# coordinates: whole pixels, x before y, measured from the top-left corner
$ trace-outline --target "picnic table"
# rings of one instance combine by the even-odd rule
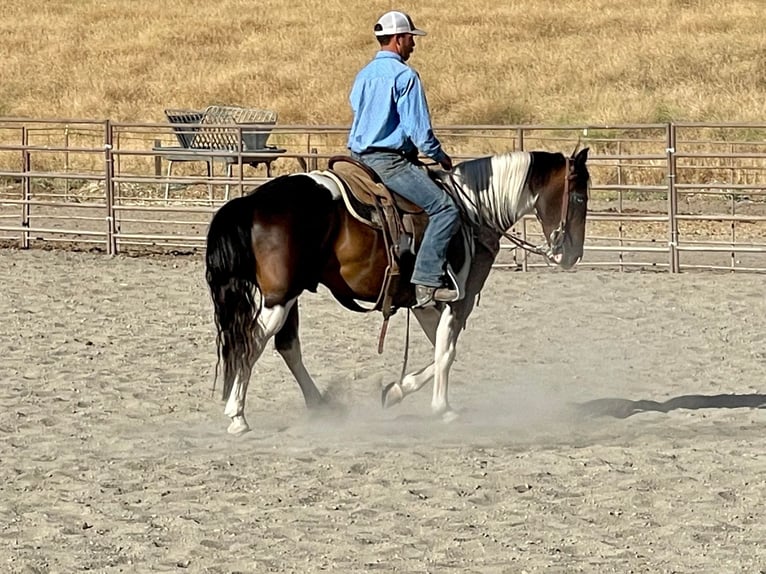
[[[168,163],[167,178],[171,177],[173,163],[178,162],[205,162],[207,166],[207,177],[212,178],[214,174],[214,163],[218,161],[225,164],[227,178],[231,178],[233,165],[265,166],[267,177],[271,177],[271,164],[287,151],[267,144],[270,133],[277,120],[277,113],[270,110],[242,108],[243,107],[214,105],[201,110],[165,109],[165,115],[172,127],[179,146],[154,146],[154,151],[160,152]],[[169,197],[170,181],[165,184],[165,200]],[[209,200],[213,199],[212,185],[208,184]],[[225,200],[229,199],[229,183],[225,188]]]

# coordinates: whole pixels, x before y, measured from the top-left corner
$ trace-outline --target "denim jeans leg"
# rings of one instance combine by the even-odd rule
[[[387,186],[400,195],[424,209],[430,218],[417,255],[412,278],[413,283],[437,287],[441,285],[448,245],[459,225],[459,212],[451,197],[434,183],[425,171],[399,155],[394,153],[379,152],[356,157],[375,170]]]

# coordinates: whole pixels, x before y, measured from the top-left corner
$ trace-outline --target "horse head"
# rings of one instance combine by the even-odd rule
[[[565,269],[571,268],[579,262],[583,254],[589,183],[590,177],[586,164],[589,148],[585,148],[565,158],[563,165],[553,173],[547,185],[542,188],[538,196],[535,208],[537,216],[541,224],[548,246],[548,258]]]

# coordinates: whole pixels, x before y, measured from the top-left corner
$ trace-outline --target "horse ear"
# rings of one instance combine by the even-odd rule
[[[580,138],[579,135],[574,149],[570,156],[570,158],[574,158],[577,152],[580,145]]]
[[[576,165],[583,165],[586,163],[588,156],[589,148],[585,147],[577,153],[577,154],[574,158]]]

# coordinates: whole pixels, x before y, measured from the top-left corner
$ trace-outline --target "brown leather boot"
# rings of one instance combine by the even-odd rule
[[[456,300],[458,296],[458,292],[456,290],[445,287],[436,287],[421,285],[415,285],[416,302],[415,308],[420,308],[435,304],[435,302],[451,302]]]

